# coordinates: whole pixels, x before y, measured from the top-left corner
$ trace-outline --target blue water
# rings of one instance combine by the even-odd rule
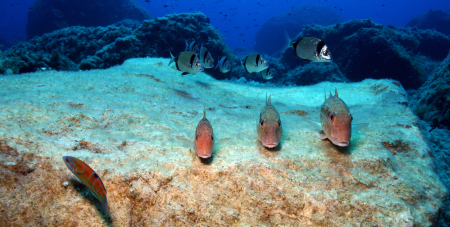
[[[239,46],[248,47],[253,47],[254,43],[254,36],[256,32],[266,20],[280,13],[288,11],[294,7],[308,3],[324,5],[334,9],[345,21],[355,19],[361,19],[372,18],[374,22],[389,25],[401,27],[405,26],[408,21],[418,14],[425,13],[432,9],[440,9],[450,14],[450,5],[448,1],[440,0],[405,0],[401,1],[373,0],[360,1],[338,0],[270,0],[248,1],[238,0],[230,1],[220,0],[206,1],[194,0],[188,1],[166,0],[151,0],[149,3],[144,0],[135,0],[140,4],[154,16],[159,17],[171,13],[193,12],[198,11],[202,12],[210,18],[213,26],[220,29],[222,34],[226,39],[225,43],[233,49]],[[12,44],[26,40],[26,34],[25,30],[27,22],[27,15],[35,0],[0,0],[0,36]]]

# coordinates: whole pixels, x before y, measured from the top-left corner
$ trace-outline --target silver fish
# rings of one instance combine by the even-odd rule
[[[214,150],[214,137],[213,130],[212,126],[206,117],[206,111],[204,108],[204,116],[198,124],[196,129],[194,143],[194,147],[196,152],[199,157],[204,158],[210,158]]]
[[[262,71],[268,68],[269,66],[267,62],[266,62],[260,54],[254,53],[249,55],[245,58],[244,62],[241,62],[247,73],[257,73]]]
[[[266,98],[266,105],[260,114],[260,119],[257,123],[257,131],[259,138],[261,142],[265,147],[272,148],[276,147],[279,143],[281,139],[283,131],[282,127],[281,122],[280,116],[277,110],[271,103],[271,97],[270,95],[267,101],[267,95]]]
[[[205,68],[213,68],[214,66],[214,60],[211,55],[208,49],[203,46],[203,43],[202,43],[200,51],[200,60]]]
[[[188,51],[184,51],[184,52],[179,53],[177,57],[174,57],[170,51],[171,59],[169,63],[169,67],[171,63],[175,62],[178,70],[183,72],[182,75],[186,75],[186,74],[199,72],[204,70],[204,68],[196,54],[192,52]]]
[[[301,58],[305,61],[320,62],[332,62],[332,55],[324,41],[314,37],[304,37],[295,42],[291,41],[289,46],[294,48],[294,52],[295,56]]]
[[[214,69],[216,69],[218,66],[220,70],[220,72],[225,73],[229,72],[231,69],[231,65],[227,57],[225,56],[223,56],[218,63]]]
[[[325,93],[325,102],[321,105],[320,119],[322,128],[324,133],[316,135],[321,139],[325,139],[327,138],[334,144],[343,147],[348,146],[350,142],[351,136],[351,123],[353,118],[347,106],[343,100],[338,97],[337,89],[335,87],[335,96],[330,95],[327,99]]]
[[[269,80],[273,78],[271,69],[269,66],[268,68],[262,71],[261,72],[261,77],[266,80]]]
[[[52,7],[52,12],[55,18],[59,18],[60,19],[64,17],[64,14],[59,10]]]
[[[196,42],[197,41],[192,41],[189,45],[186,39],[185,42],[186,46],[185,51],[190,51],[198,55],[199,53],[199,48]]]

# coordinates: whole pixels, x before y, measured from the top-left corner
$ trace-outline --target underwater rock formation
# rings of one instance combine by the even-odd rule
[[[420,14],[416,16],[412,19],[406,24],[406,27],[416,27],[420,29],[434,29],[437,31],[450,36],[450,15],[445,12],[441,10],[430,10],[430,11],[424,14]]]
[[[137,3],[133,0],[110,0],[106,1],[102,0],[83,0],[71,1],[49,0],[36,0],[28,14],[28,20],[26,30],[28,39],[63,28],[71,26],[84,26],[88,27],[107,26],[125,19],[131,19],[140,21],[150,19],[151,15]]]
[[[128,59],[123,65],[107,69],[75,72],[44,71],[0,78],[0,222],[15,226],[278,226],[432,226],[447,192],[434,170],[428,147],[418,128],[418,121],[407,105],[406,92],[397,82],[390,80],[365,80],[359,83],[322,83],[312,86],[277,88],[264,88],[218,81],[203,73],[183,77],[173,66],[167,67],[169,59],[156,58]],[[351,144],[345,148],[336,147],[330,141],[317,139],[314,134],[319,131],[303,120],[303,116],[313,120],[319,119],[320,107],[324,100],[324,90],[329,91],[335,88],[348,106],[356,123],[368,123],[367,127],[352,130]],[[280,147],[269,150],[264,148],[258,140],[255,124],[264,105],[267,92],[272,95],[272,103],[280,113],[284,131]],[[98,173],[106,187],[110,215],[105,215],[100,204],[85,185],[80,183],[64,164],[62,155],[80,158]],[[212,160],[203,163],[195,154],[193,142],[197,123],[203,116],[204,106],[214,130],[217,145]]]
[[[271,55],[274,54],[282,48],[285,43],[284,31],[286,31],[292,38],[302,31],[303,27],[308,24],[329,25],[343,21],[343,19],[332,9],[326,6],[310,4],[305,4],[288,11],[275,16],[266,21],[257,32],[255,36],[255,43],[254,48],[257,52]]]
[[[434,61],[440,61],[445,58],[450,48],[450,39],[441,33],[431,30],[422,30],[415,28],[402,28],[377,24],[373,23],[370,19],[365,20],[355,20],[344,23],[339,23],[331,26],[309,25],[305,26],[300,36],[309,36],[321,38],[325,42],[332,52],[335,62],[348,79],[352,81],[360,81],[366,78],[390,78],[398,80],[407,89],[418,89],[427,78],[426,70],[421,67],[427,67],[416,61],[421,54]],[[286,51],[292,51],[291,48]]]
[[[449,54],[440,65],[433,75],[432,73],[427,81],[412,95],[411,99],[414,104],[411,105],[416,114],[423,120],[427,121],[431,125],[435,124],[433,122],[437,120],[438,124],[442,124],[448,129],[450,129],[450,100],[449,96],[450,92],[450,51]]]
[[[132,30],[136,24],[131,21],[121,21],[117,26],[99,27],[70,27],[46,34],[41,37],[36,37],[29,41],[14,46],[5,52],[5,58],[0,61],[0,72],[10,69],[15,73],[33,72],[42,67],[49,67],[59,70],[77,70],[102,69],[123,63],[126,59],[136,57],[170,57],[169,50],[175,55],[185,50],[185,39],[189,41],[195,40],[199,43],[203,43],[213,55],[216,64],[219,56],[227,55],[232,60],[233,56],[228,47],[223,44],[223,39],[217,31],[209,24],[209,20],[204,14],[195,13],[193,14],[173,14],[163,17],[145,21],[136,29]],[[222,79],[227,76],[217,70],[207,69],[207,72],[216,77]]]

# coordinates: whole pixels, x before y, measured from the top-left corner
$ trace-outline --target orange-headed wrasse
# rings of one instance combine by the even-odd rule
[[[176,63],[177,70],[182,71],[182,75],[187,75],[185,74],[200,72],[204,70],[204,68],[197,55],[190,51],[186,51],[179,53],[177,57],[174,57],[170,51],[171,59],[169,63],[169,67],[172,62]]]
[[[92,191],[94,195],[102,204],[105,211],[108,212],[107,197],[107,192],[105,187],[101,179],[95,171],[85,163],[79,159],[69,156],[63,156],[63,160],[66,165],[73,174],[81,181]]]
[[[324,133],[318,134],[317,135],[320,139],[324,139],[328,138],[333,144],[343,147],[348,146],[350,142],[351,136],[351,123],[353,118],[346,104],[342,99],[338,97],[337,89],[335,87],[335,94],[333,97],[330,91],[330,95],[327,99],[325,93],[325,102],[321,105],[320,117],[321,125]]]
[[[296,41],[292,41],[285,30],[286,47],[282,51],[289,47],[293,47],[295,56],[300,58],[305,61],[320,62],[331,62],[333,61],[331,53],[324,41],[320,39],[313,37],[303,37]]]
[[[283,131],[282,127],[281,122],[280,116],[277,110],[271,103],[271,96],[270,95],[268,100],[266,96],[266,105],[262,111],[261,110],[259,122],[257,122],[257,131],[259,138],[264,147],[272,148],[276,147],[279,143],[281,139]]]
[[[197,41],[192,41],[189,45],[186,39],[185,42],[186,46],[185,51],[190,51],[196,54],[199,54],[200,49],[199,48],[196,42]]]
[[[204,108],[204,115],[200,122],[198,123],[195,134],[194,144],[195,150],[198,156],[202,158],[207,158],[211,157],[212,154],[214,149],[214,137],[213,130],[212,126],[206,117],[206,111]]]
[[[217,69],[219,67],[220,72],[225,73],[229,72],[231,69],[231,65],[227,57],[225,56],[223,56],[218,63],[214,69]]]
[[[268,64],[263,58],[260,54],[254,53],[247,56],[246,57],[243,63],[242,61],[241,63],[247,73],[258,73],[270,67],[269,66]]]
[[[203,43],[202,43],[200,51],[200,60],[204,68],[213,68],[214,66],[214,60],[211,55],[209,51],[206,47],[203,46]]]

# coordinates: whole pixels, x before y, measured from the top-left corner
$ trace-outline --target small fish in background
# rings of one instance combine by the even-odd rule
[[[189,45],[186,39],[185,42],[186,46],[185,51],[190,51],[198,55],[199,53],[199,48],[196,42],[197,41],[192,41]]]
[[[59,18],[60,19],[64,17],[64,14],[59,10],[52,7],[52,11],[53,15],[55,18]]]
[[[174,62],[176,63],[177,70],[182,71],[182,75],[187,75],[185,74],[200,72],[204,70],[204,68],[197,55],[192,52],[188,51],[184,51],[184,52],[179,53],[177,57],[174,57],[170,51],[171,58],[171,62],[170,60],[169,65]]]
[[[332,143],[338,146],[344,147],[349,145],[351,137],[351,123],[353,118],[346,104],[343,100],[338,97],[337,89],[335,87],[335,94],[333,97],[330,91],[330,95],[327,99],[325,93],[325,102],[321,106],[320,116],[320,120],[323,131],[323,133],[315,135],[320,139],[324,139],[328,138]]]
[[[63,160],[66,165],[71,172],[84,184],[91,190],[94,195],[102,204],[105,211],[108,212],[107,197],[107,192],[105,187],[102,181],[96,172],[90,167],[85,163],[79,159],[69,156],[63,156]]]
[[[60,20],[55,20],[54,23],[58,28],[62,29],[70,26],[65,22]]]
[[[301,38],[295,42],[291,40],[289,36],[285,30],[286,47],[282,51],[289,47],[294,47],[294,55],[306,61],[319,62],[331,62],[333,61],[331,53],[324,41],[314,37],[305,37]]]
[[[204,67],[205,68],[213,68],[214,66],[214,60],[211,55],[208,49],[203,46],[203,43],[202,43],[200,51],[200,60]]]
[[[247,73],[257,73],[269,68],[269,65],[268,64],[263,58],[260,54],[254,53],[249,55],[245,58],[244,62],[241,62],[242,65],[245,69]]]
[[[282,136],[283,130],[282,128],[280,116],[277,110],[271,103],[271,96],[267,99],[266,95],[266,105],[262,111],[261,110],[259,122],[257,122],[257,131],[259,138],[264,147],[273,148],[278,146]]]
[[[268,68],[262,71],[261,72],[261,77],[266,80],[269,80],[273,78],[272,74],[271,69],[269,66]]]
[[[228,58],[225,56],[223,56],[218,63],[214,69],[217,69],[219,67],[220,72],[225,73],[229,72],[231,69],[231,65]]]
[[[436,118],[435,117],[431,125],[429,126],[433,127],[428,131],[430,132],[437,128],[439,124],[439,120]]]
[[[194,147],[197,154],[200,158],[204,158],[205,159],[211,157],[212,154],[214,150],[214,139],[213,130],[212,126],[206,117],[206,110],[204,107],[204,116],[198,124],[196,129],[194,143]]]

